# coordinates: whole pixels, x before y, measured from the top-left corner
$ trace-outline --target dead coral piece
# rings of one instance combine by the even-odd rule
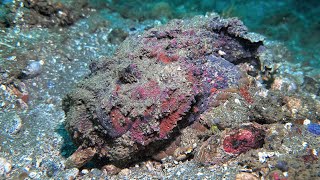
[[[253,126],[247,126],[242,128],[228,132],[223,141],[223,148],[226,152],[234,154],[238,154],[246,152],[250,150],[251,149],[255,149],[260,148],[262,147],[264,143],[264,139],[265,135],[263,130],[255,127]]]
[[[66,168],[80,167],[82,166],[93,158],[96,153],[96,150],[93,148],[87,147],[89,148],[82,149],[82,147],[79,147],[67,160],[65,164]]]
[[[259,178],[254,175],[250,173],[243,172],[236,175],[236,180],[259,180],[257,179]]]
[[[110,175],[114,175],[118,174],[121,170],[121,169],[113,165],[106,165],[104,166],[103,166],[101,170],[105,173],[103,174]]]

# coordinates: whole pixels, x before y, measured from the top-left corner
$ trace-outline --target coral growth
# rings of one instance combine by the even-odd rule
[[[238,154],[243,153],[251,149],[261,148],[264,142],[264,135],[265,137],[263,130],[257,128],[253,126],[247,126],[249,127],[244,127],[240,129],[234,130],[228,133],[225,137],[223,141],[223,148],[226,152],[234,154]]]

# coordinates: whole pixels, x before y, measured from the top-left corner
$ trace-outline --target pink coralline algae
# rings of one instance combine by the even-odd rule
[[[224,137],[223,144],[223,148],[226,152],[234,154],[238,154],[246,152],[249,150],[254,149],[261,148],[264,143],[264,134],[263,130],[257,128],[252,126],[248,126],[248,127],[241,128],[230,132]]]
[[[222,19],[216,16],[206,18],[201,16],[191,20],[175,20],[164,26],[151,29],[140,35],[132,36],[123,42],[113,57],[91,65],[91,74],[80,83],[74,91],[68,94],[64,101],[64,108],[67,115],[66,127],[74,140],[82,149],[89,148],[94,148],[98,157],[103,158],[117,165],[122,166],[146,156],[151,156],[173,140],[181,130],[198,120],[199,116],[211,106],[210,102],[216,98],[215,92],[230,88],[238,88],[240,79],[246,74],[236,65],[242,63],[249,63],[256,67],[258,72],[260,63],[257,57],[257,49],[264,44],[260,41],[252,41],[246,37],[247,32],[245,27],[238,19]],[[238,132],[225,139],[225,149],[231,153],[240,153],[246,151],[250,148],[257,148],[259,143],[252,137],[259,135],[258,131],[248,128]],[[245,99],[251,103],[248,92],[244,92]]]

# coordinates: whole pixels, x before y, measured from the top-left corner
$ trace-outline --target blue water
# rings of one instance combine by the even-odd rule
[[[214,11],[225,17],[239,17],[249,28],[252,31],[260,33],[272,40],[276,40],[284,43],[292,53],[291,61],[296,62],[300,62],[304,65],[320,68],[320,17],[320,0],[309,0],[305,1],[301,0],[270,0],[266,1],[262,0],[191,0],[187,1],[177,0],[171,0],[153,1],[149,0],[139,1],[115,0],[108,4],[107,1],[91,1],[99,4],[100,6],[109,8],[127,18],[131,18],[140,21],[147,19],[158,19],[165,22],[173,18],[178,18],[189,17],[198,14],[203,14]],[[104,2],[106,6],[101,6]]]

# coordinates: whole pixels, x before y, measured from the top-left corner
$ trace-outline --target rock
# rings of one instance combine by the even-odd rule
[[[42,168],[44,168],[48,177],[51,177],[55,175],[59,169],[58,165],[53,161],[49,160],[43,160],[45,161],[41,161],[40,166]]]
[[[7,159],[0,157],[0,177],[3,176],[4,176],[9,173],[10,173],[11,169],[12,169],[12,165],[11,164]]]
[[[320,95],[320,83],[313,78],[312,77],[304,76],[302,87],[304,90],[314,94],[318,96]]]
[[[113,165],[106,165],[102,167],[102,171],[107,175],[114,175],[118,174],[121,170],[121,169]]]
[[[22,120],[18,114],[14,114],[12,118],[9,119],[9,122],[8,120],[6,126],[6,130],[10,136],[15,135],[21,130],[22,126]]]
[[[226,152],[234,154],[238,154],[246,152],[252,149],[256,149],[262,147],[264,143],[265,132],[260,128],[258,128],[254,126],[244,126],[244,127],[234,130],[227,132],[223,140],[223,148]]]
[[[243,172],[236,175],[236,180],[258,180],[258,177],[257,177],[252,174]]]
[[[96,177],[100,177],[103,173],[102,171],[96,168],[92,168],[94,169],[91,169],[90,174]]]
[[[74,153],[67,159],[65,164],[66,168],[80,167],[84,165],[86,163],[91,160],[96,153],[96,150],[92,148],[88,148],[82,149],[80,146],[76,151],[75,153]]]
[[[30,60],[28,64],[22,72],[21,78],[32,78],[40,74],[42,69],[43,61]]]
[[[108,36],[108,41],[113,44],[119,44],[124,41],[129,34],[123,30],[119,28],[116,28],[112,30]]]
[[[31,172],[30,172],[28,176],[30,176],[28,177],[32,179],[39,178],[39,176],[37,172],[33,171]]]
[[[284,172],[287,172],[289,168],[288,165],[289,164],[285,161],[282,161],[281,160],[277,161],[277,164],[275,166],[275,167]]]
[[[89,173],[89,170],[87,169],[83,169],[82,171],[81,169],[81,174],[83,174],[84,175]]]
[[[126,169],[122,169],[119,173],[119,176],[129,176],[131,172],[128,168],[124,168]]]
[[[56,179],[69,180],[73,180],[77,178],[75,177],[77,177],[79,173],[79,169],[77,168],[74,168],[70,169],[66,169],[65,171],[61,171],[57,174]]]

